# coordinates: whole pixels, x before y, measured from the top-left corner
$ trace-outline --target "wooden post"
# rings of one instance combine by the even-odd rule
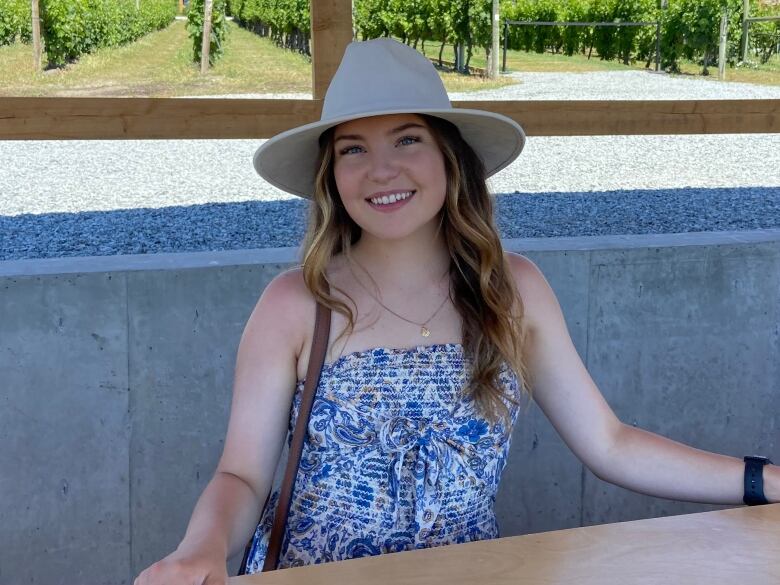
[[[202,44],[201,65],[201,74],[207,74],[209,67],[210,38],[211,30],[211,23],[213,3],[212,0],[205,0]]]
[[[499,36],[498,21],[498,0],[493,0],[493,17],[492,22],[493,42],[493,46],[490,50],[490,68],[488,71],[488,76],[491,79],[498,79],[498,40]]]
[[[749,24],[747,19],[749,18],[750,4],[750,0],[743,0],[743,14],[742,37],[742,59],[741,59],[743,63],[747,61],[748,41],[748,28]]]
[[[32,37],[33,45],[34,71],[40,71],[42,67],[42,53],[40,27],[39,4],[39,0],[31,0]]]
[[[509,29],[508,24],[505,18],[504,25],[504,35],[503,50],[503,54],[502,71],[506,74],[506,61],[508,45],[508,41]]]
[[[720,29],[719,47],[718,68],[718,74],[719,80],[725,80],[726,51],[728,28],[728,15],[726,10],[724,9],[721,20]]]
[[[347,46],[353,39],[352,12],[352,0],[312,0],[310,4],[311,24],[312,85],[313,99],[323,99],[332,78],[338,68]]]
[[[489,72],[489,78],[494,79],[498,79],[499,43],[499,0],[493,0],[492,5],[492,44],[490,65]]]

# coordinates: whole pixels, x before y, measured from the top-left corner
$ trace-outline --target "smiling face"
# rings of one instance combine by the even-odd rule
[[[445,200],[447,182],[443,155],[437,144],[432,131],[421,116],[413,114],[400,114],[364,118],[344,123],[336,127],[333,134],[334,156],[333,171],[336,184],[344,207],[354,222],[360,226],[364,234],[382,239],[397,240],[422,231],[434,233],[438,225],[438,217]]]

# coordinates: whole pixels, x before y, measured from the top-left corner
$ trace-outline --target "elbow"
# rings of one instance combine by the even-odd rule
[[[260,494],[256,488],[252,483],[243,477],[233,472],[218,469],[215,474],[215,478],[221,476],[233,483],[238,482],[246,487],[250,492],[259,505],[262,503]]]
[[[602,440],[599,448],[595,449],[593,454],[584,463],[590,472],[600,480],[610,483],[616,483],[623,465],[621,461],[621,454],[625,452],[625,448],[629,441],[629,435],[634,428],[616,420],[614,425]]]

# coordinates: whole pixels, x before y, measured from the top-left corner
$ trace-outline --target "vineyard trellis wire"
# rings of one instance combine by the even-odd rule
[[[780,22],[780,16],[763,16],[761,17],[747,17],[743,19],[742,40],[742,50],[741,55],[743,63],[747,61],[749,30],[750,24],[757,22]],[[776,42],[775,52],[780,52],[780,34],[778,34],[778,38]],[[767,57],[771,56],[771,51]]]

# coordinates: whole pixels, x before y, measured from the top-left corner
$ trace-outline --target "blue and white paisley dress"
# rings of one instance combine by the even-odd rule
[[[493,508],[495,497],[510,446],[511,430],[502,421],[493,424],[479,414],[473,400],[462,396],[468,369],[461,344],[438,344],[405,349],[378,348],[351,353],[323,366],[297,476],[278,566],[284,568],[499,537]],[[245,570],[247,574],[262,571],[278,495],[275,490],[255,532]],[[519,397],[518,379],[507,366],[501,372],[501,384],[511,396]],[[304,383],[300,381],[295,390],[289,426],[290,434],[297,418]],[[505,401],[510,408],[512,427],[520,408]]]

